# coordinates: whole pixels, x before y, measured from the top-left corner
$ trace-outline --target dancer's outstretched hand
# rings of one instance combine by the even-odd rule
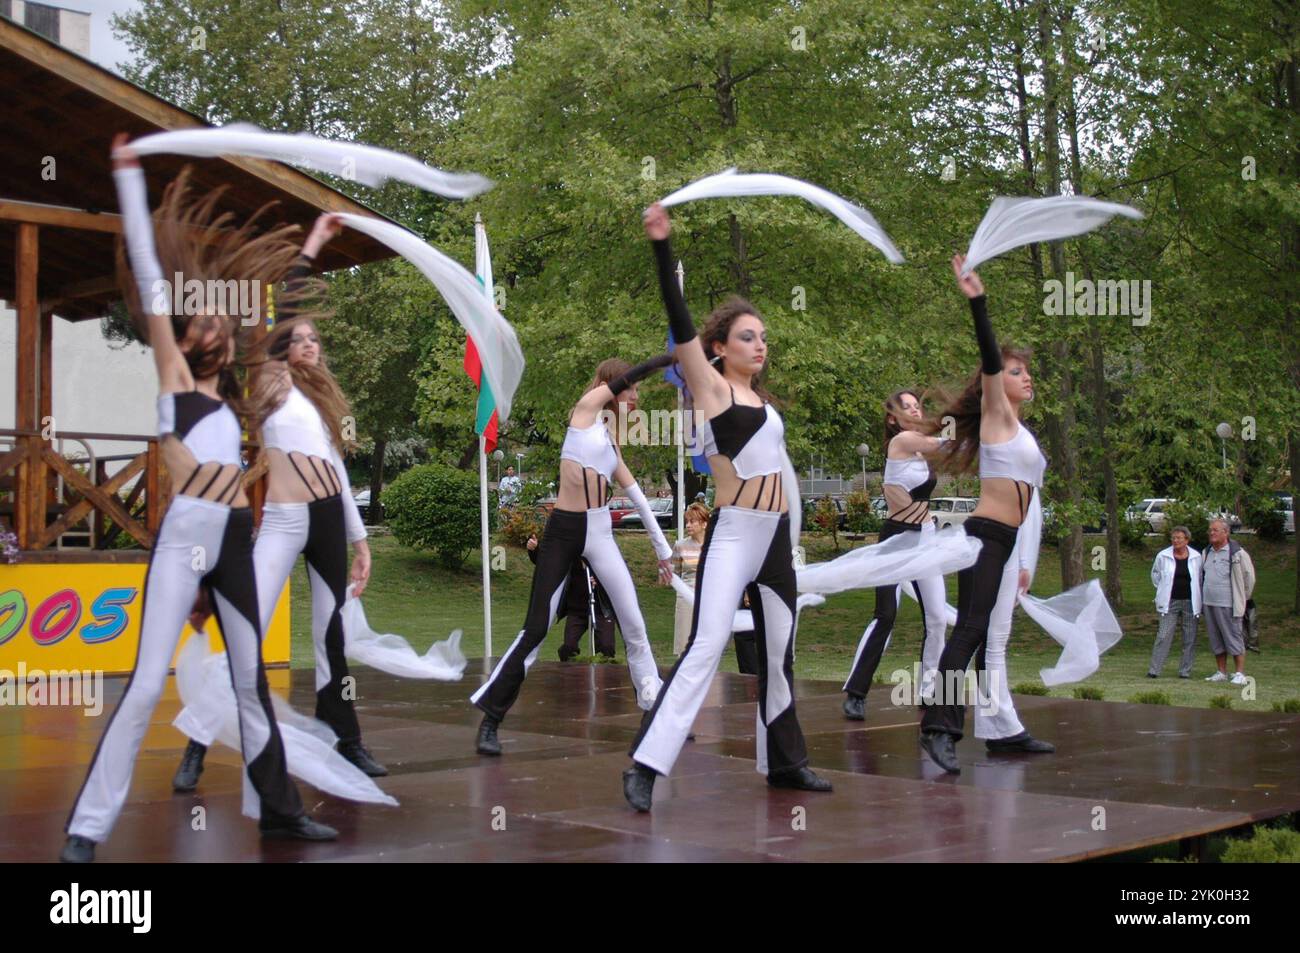
[[[953,256],[952,263],[954,272],[959,288],[966,297],[973,299],[986,293],[977,272],[973,271],[968,275],[962,276],[961,271],[965,263],[965,256],[959,254]]]
[[[643,221],[647,235],[652,240],[662,240],[668,238],[671,229],[669,217],[665,208],[657,202],[647,208],[643,214]]]
[[[1030,575],[1028,569],[1021,569],[1019,573],[1018,586],[1018,594],[1023,595],[1027,593],[1030,585]]]
[[[343,225],[339,215],[332,213],[327,213],[321,215],[317,218],[309,235],[302,248],[302,252],[306,257],[315,258],[320,249],[343,230]]]
[[[672,559],[658,560],[658,577],[660,585],[671,585],[672,573]]]
[[[141,167],[138,155],[129,145],[130,137],[128,133],[118,133],[113,139],[110,151],[114,169],[125,168],[137,168]]]

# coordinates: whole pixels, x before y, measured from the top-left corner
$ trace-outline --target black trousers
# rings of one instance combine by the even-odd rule
[[[759,671],[759,657],[756,642],[756,634],[754,630],[735,632],[733,638],[739,674],[757,675]]]
[[[983,674],[982,650],[987,639],[991,614],[996,602],[1004,569],[1016,544],[1017,529],[1001,522],[981,517],[969,517],[963,526],[967,534],[981,540],[983,544],[976,563],[958,574],[958,616],[956,624],[940,658],[934,698],[935,704],[927,705],[921,721],[922,731],[944,732],[959,740],[963,735],[965,706],[961,704],[966,671],[977,651],[982,653],[976,674]]]
[[[897,615],[899,586],[894,585],[876,587],[875,592],[875,606],[870,634],[845,684],[845,692],[859,698],[867,695],[894,627]],[[881,542],[905,532],[921,532],[921,524],[907,523],[885,518],[882,523],[878,541]],[[917,594],[924,621],[926,607],[919,589]],[[922,649],[923,654],[927,635],[923,632]]]

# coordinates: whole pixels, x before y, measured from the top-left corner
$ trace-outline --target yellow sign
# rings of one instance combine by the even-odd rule
[[[16,671],[20,661],[29,669],[101,671],[106,674],[129,673],[134,667],[138,646],[146,563],[36,563],[0,565],[0,670]],[[264,641],[263,653],[266,664],[287,663],[290,657],[290,626],[289,585],[285,585]],[[213,649],[221,652],[224,648],[215,616],[207,624]],[[178,648],[192,631],[187,622],[178,636]]]

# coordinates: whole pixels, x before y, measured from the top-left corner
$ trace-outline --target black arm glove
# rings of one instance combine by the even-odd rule
[[[618,377],[608,382],[607,386],[615,396],[655,371],[673,363],[674,359],[672,355],[666,354],[661,354],[631,368]]]
[[[986,375],[994,375],[1000,373],[1003,368],[1001,352],[988,317],[986,295],[981,295],[970,300],[971,310],[974,318],[976,335],[981,355],[982,373]]]
[[[669,318],[669,326],[675,344],[683,344],[696,337],[696,331],[693,321],[682,296],[675,271],[675,263],[669,239],[651,241],[656,261],[661,292]]]

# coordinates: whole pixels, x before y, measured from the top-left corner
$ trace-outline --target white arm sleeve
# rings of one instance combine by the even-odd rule
[[[341,457],[336,448],[331,447],[331,460],[340,482],[347,542],[351,544],[367,537],[367,532],[360,515],[359,510],[350,490],[349,478]]]
[[[1043,517],[1040,499],[1041,487],[1034,494],[1025,518],[1018,532],[1019,567],[1029,572],[1031,585],[1036,571],[1043,527]]]
[[[637,484],[634,482],[623,489],[636,508],[646,527],[657,556],[660,560],[669,559],[672,555],[672,549],[667,542],[650,507],[646,498]]]
[[[123,220],[123,230],[128,256],[144,314],[170,314],[170,296],[156,289],[155,285],[163,280],[162,269],[156,253],[153,224],[148,207],[144,173],[140,167],[115,169],[113,173]]]

